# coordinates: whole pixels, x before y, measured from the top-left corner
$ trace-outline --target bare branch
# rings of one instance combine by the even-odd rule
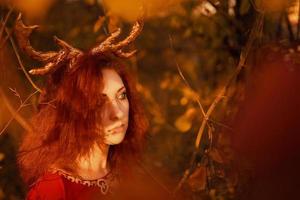
[[[142,162],[138,160],[137,163],[146,174],[153,180],[164,190],[171,196],[172,196],[172,192],[162,183],[157,178],[153,176],[151,172],[146,168]]]
[[[245,66],[246,60],[255,40],[262,30],[264,17],[264,13],[258,13],[256,20],[253,26],[251,31],[247,42],[241,53],[238,65],[235,71],[229,79],[228,81],[220,91],[210,106],[208,110],[205,114],[205,118],[203,120],[199,130],[197,136],[195,143],[195,150],[191,159],[190,163],[190,167],[186,169],[183,176],[177,185],[177,186],[174,191],[175,194],[179,190],[190,175],[192,171],[192,166],[194,165],[201,140],[201,139],[210,116],[212,114],[215,109],[217,105],[224,96],[227,90],[231,84],[232,82]],[[210,128],[209,124],[208,127]]]
[[[2,25],[0,29],[0,39],[1,41],[6,25],[8,20],[13,10],[13,8],[10,8],[9,12],[7,13],[4,20],[1,24]]]
[[[15,89],[9,88],[9,90],[11,90],[13,94],[17,97],[18,97],[18,98],[20,102],[21,105],[23,103],[20,95],[17,91],[15,87]]]
[[[31,98],[32,97],[36,94],[39,92],[37,91],[35,91],[26,98],[15,112],[18,113],[19,113],[21,109],[29,105],[32,105],[27,103]],[[2,129],[0,132],[0,137],[8,127],[10,124],[15,118],[16,117],[12,116]],[[0,91],[1,93],[1,88]]]
[[[228,88],[232,82],[244,67],[247,58],[250,50],[255,40],[262,30],[264,15],[263,13],[259,13],[256,18],[256,20],[253,26],[247,42],[245,47],[244,48],[241,53],[238,65],[235,71],[223,88],[220,91],[217,96],[212,103],[206,113],[206,117],[202,122],[201,127],[199,130],[195,143],[195,148],[198,149],[200,144],[200,143],[204,130],[207,121],[217,105],[224,96]]]
[[[173,192],[174,196],[177,193],[184,183],[188,178],[192,172],[193,171],[192,167],[193,168],[196,158],[197,154],[197,148],[193,153],[192,158],[191,158],[189,167],[186,169],[183,176],[180,180],[175,189]],[[180,76],[183,80],[186,85],[189,89],[193,90],[193,89],[183,74],[181,69],[177,61],[176,56],[174,56],[175,63]],[[196,102],[197,102],[203,116],[203,120],[207,119],[207,116],[202,105],[200,101],[200,98],[196,92],[193,93],[196,95]],[[170,46],[172,50],[174,50],[172,37],[169,35]],[[212,131],[210,125],[209,128],[209,132],[211,133]],[[198,130],[201,131],[203,130]],[[202,129],[202,126],[201,127]]]
[[[1,135],[5,130],[13,119],[17,119],[16,120],[27,132],[31,132],[32,130],[32,128],[30,124],[18,113],[24,105],[22,103],[20,106],[16,111],[10,103],[2,89],[1,87],[0,90],[0,95],[2,98],[4,103],[8,109],[12,116],[12,120],[11,118],[9,121],[4,127],[1,131],[0,134]],[[23,103],[26,103],[32,96],[38,92],[37,90],[36,92],[35,92],[27,97]]]
[[[4,39],[3,39],[0,45],[0,50],[1,50],[9,39],[9,38],[12,34],[13,30],[10,30],[8,34],[7,33]]]
[[[22,62],[19,54],[14,41],[12,37],[10,35],[9,37],[10,41],[16,56],[19,64],[26,77],[31,84],[35,89],[41,93],[42,91],[33,81],[27,72]],[[7,28],[5,28],[7,34],[8,36],[9,32]]]
[[[183,80],[187,87],[191,89],[192,91],[193,89],[186,79],[182,72],[182,71],[177,61],[176,57],[174,57],[176,66],[180,76]],[[206,117],[206,115],[203,107],[200,101],[200,97],[198,96],[196,92],[193,93],[197,95],[196,98],[196,100],[200,108],[202,114],[205,119]],[[173,43],[173,41],[171,35],[169,35],[170,46],[172,50],[174,50]]]

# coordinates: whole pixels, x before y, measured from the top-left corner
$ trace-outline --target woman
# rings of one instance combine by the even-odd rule
[[[56,39],[57,43],[64,48],[57,53],[51,52],[43,53],[33,50],[26,39],[34,27],[26,27],[21,22],[19,17],[16,26],[18,43],[32,57],[47,61],[46,68],[29,71],[33,74],[42,74],[49,73],[46,86],[41,95],[37,114],[32,119],[32,131],[26,134],[19,150],[18,160],[22,177],[29,186],[27,199],[31,200],[36,199],[73,199],[103,199],[112,198],[119,199],[117,190],[126,184],[127,180],[132,178],[133,171],[131,164],[136,160],[141,148],[147,127],[147,123],[136,95],[135,86],[125,68],[114,56],[130,57],[133,53],[124,53],[119,49],[133,41],[139,31],[134,27],[129,37],[117,44],[111,43],[118,34],[119,29],[100,45],[85,53],[71,47],[61,40]]]
[[[79,199],[92,199],[85,195],[106,195],[115,185],[120,174],[129,176],[129,164],[139,150],[146,130],[147,124],[136,96],[136,92],[132,83],[120,63],[87,56],[81,63],[85,67],[81,67],[70,75],[61,78],[61,72],[54,73],[47,89],[47,95],[40,104],[40,110],[33,120],[34,131],[26,135],[20,148],[19,161],[22,175],[27,183],[32,185],[27,199],[38,199],[38,196],[43,196],[47,199],[59,199],[64,196],[68,199],[75,199],[79,194],[85,196]]]

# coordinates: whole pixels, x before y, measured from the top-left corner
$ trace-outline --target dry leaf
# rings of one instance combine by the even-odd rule
[[[205,189],[206,185],[206,177],[207,179],[206,167],[202,166],[199,166],[193,173],[189,178],[187,182],[193,191],[200,191]]]
[[[220,163],[221,164],[225,163],[224,162],[224,159],[223,159],[221,154],[218,150],[214,148],[215,149],[211,149],[209,153],[210,158],[216,162]]]

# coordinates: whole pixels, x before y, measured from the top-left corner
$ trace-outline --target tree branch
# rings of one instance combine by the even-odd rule
[[[210,106],[208,110],[205,114],[205,118],[203,120],[199,130],[197,136],[195,143],[195,150],[191,159],[190,163],[190,167],[185,170],[183,177],[182,177],[174,191],[175,194],[179,190],[190,175],[192,171],[191,168],[193,167],[196,160],[196,156],[201,142],[201,139],[208,121],[210,116],[213,112],[215,109],[217,105],[224,96],[227,90],[233,81],[245,66],[245,63],[251,48],[252,47],[255,40],[262,30],[264,17],[264,13],[258,13],[254,24],[251,31],[247,42],[241,53],[238,65],[235,71],[220,91]]]
[[[27,72],[22,62],[16,46],[14,41],[7,28],[5,28],[5,30],[7,34],[8,36],[9,34],[9,39],[13,48],[15,54],[17,58],[19,64],[26,77],[31,84],[37,91],[41,93],[43,92],[33,81],[30,76]]]
[[[17,113],[19,113],[21,109],[28,105],[27,103],[31,98],[32,97],[39,92],[37,91],[36,91],[31,94],[23,101],[22,102],[18,108],[18,109],[13,112],[18,115],[20,115]],[[13,120],[15,119],[15,116],[12,116],[2,129],[0,132],[0,137],[8,127]],[[3,98],[3,94],[4,96],[4,97],[7,101],[7,98],[3,92],[1,88],[0,87],[0,91]],[[12,105],[11,107],[9,103],[10,108],[12,108]]]
[[[14,119],[16,119],[16,120],[27,132],[31,132],[32,131],[32,127],[30,125],[18,112],[20,108],[17,110],[16,111],[10,103],[6,96],[1,87],[0,88],[0,95],[2,98],[5,105],[8,109]],[[2,129],[1,134],[5,131],[3,130]],[[29,98],[28,99],[29,101]]]
[[[8,13],[7,13],[3,22],[1,22],[1,26],[2,25],[0,29],[0,41],[2,37],[5,29],[5,27],[10,16],[13,11],[13,7],[11,7]]]

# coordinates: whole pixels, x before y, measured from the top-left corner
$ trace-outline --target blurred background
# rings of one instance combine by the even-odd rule
[[[22,72],[22,65],[27,70],[42,65],[24,54],[16,45],[13,30],[14,24],[19,12],[23,12],[23,18],[26,24],[40,26],[31,36],[32,47],[44,51],[58,49],[52,37],[56,36],[85,51],[102,40],[118,27],[122,29],[122,38],[128,34],[134,22],[140,14],[142,5],[146,12],[144,29],[134,44],[134,48],[138,49],[137,55],[126,63],[137,78],[137,88],[144,103],[150,123],[150,128],[143,163],[150,177],[154,178],[161,186],[173,194],[179,194],[188,199],[241,199],[249,194],[255,194],[252,199],[257,199],[265,188],[269,188],[264,199],[268,199],[273,188],[271,182],[262,181],[261,189],[254,188],[258,169],[273,169],[274,173],[281,169],[274,168],[271,159],[265,159],[280,152],[284,155],[297,152],[296,148],[285,148],[290,145],[267,148],[272,143],[273,133],[280,129],[274,144],[280,143],[282,135],[296,147],[300,138],[293,133],[300,133],[295,125],[299,119],[299,115],[289,115],[299,111],[298,91],[299,79],[300,26],[299,19],[299,0],[107,0],[0,0],[0,131],[0,199],[24,199],[26,188],[20,177],[16,163],[16,154],[21,137],[26,126],[23,122],[29,119],[36,110],[38,93]],[[286,113],[279,118],[272,120],[277,114],[278,105],[291,105],[282,108]],[[35,84],[42,86],[44,81],[43,77],[32,77]],[[286,155],[278,158],[277,164],[285,161]],[[295,175],[293,169],[287,173],[283,177]],[[261,127],[270,127],[275,123],[280,125],[274,129]],[[296,157],[292,157],[288,165],[292,165]],[[272,104],[274,96],[279,100]],[[265,141],[272,141],[268,143],[261,142],[260,137]],[[285,180],[285,185],[293,182]],[[286,97],[285,102],[280,97]],[[266,117],[271,120],[265,122]],[[291,128],[286,131],[285,127]]]

